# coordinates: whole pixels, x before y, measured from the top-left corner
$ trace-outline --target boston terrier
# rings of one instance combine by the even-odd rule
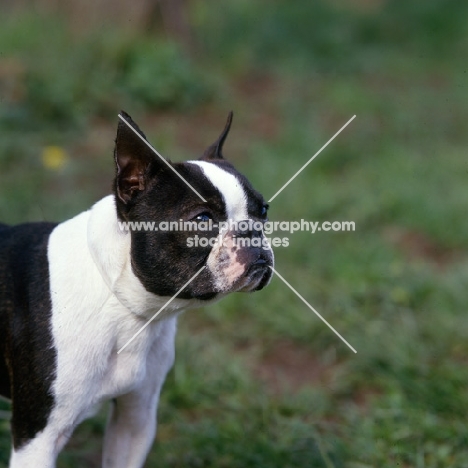
[[[128,114],[122,112],[118,124],[114,155],[116,170],[112,194],[100,200],[90,209],[61,224],[42,222],[14,226],[0,225],[0,394],[12,402],[12,450],[9,468],[54,468],[58,454],[78,424],[95,413],[101,402],[112,401],[104,440],[102,466],[106,468],[142,468],[155,436],[158,399],[167,373],[173,364],[177,315],[183,310],[210,303],[232,292],[260,290],[268,284],[272,275],[273,252],[267,243],[252,242],[265,239],[263,231],[257,227],[266,221],[267,205],[264,199],[236,169],[222,157],[222,148],[232,122],[232,112],[221,135],[197,160],[174,164],[163,158],[148,144],[145,136]],[[162,222],[180,224],[191,222],[192,231],[156,229]],[[152,221],[154,229],[122,228],[140,225]],[[193,244],[195,236],[207,238],[208,242]],[[208,223],[211,229],[201,228]],[[215,237],[222,242],[211,242]]]

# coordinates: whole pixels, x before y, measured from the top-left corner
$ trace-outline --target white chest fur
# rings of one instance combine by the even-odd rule
[[[58,226],[52,233],[49,244],[50,281],[52,304],[52,326],[54,341],[57,351],[57,368],[54,392],[58,405],[66,405],[69,425],[74,425],[86,416],[94,406],[102,401],[128,392],[142,384],[150,373],[159,372],[166,373],[173,361],[173,351],[176,320],[174,313],[191,305],[190,301],[179,300],[173,301],[163,320],[152,322],[121,354],[116,353],[146,322],[168,299],[148,293],[133,274],[130,265],[130,235],[118,229],[113,198],[108,196],[90,210]]]

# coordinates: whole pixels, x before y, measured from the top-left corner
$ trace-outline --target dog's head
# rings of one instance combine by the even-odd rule
[[[261,194],[254,190],[248,180],[223,158],[222,149],[232,121],[231,112],[223,132],[198,160],[181,163],[173,163],[160,157],[149,145],[144,134],[127,114],[123,112],[118,126],[114,156],[117,169],[114,188],[118,217],[120,221],[130,223],[132,269],[147,291],[162,296],[174,296],[195,274],[200,273],[178,294],[179,298],[209,300],[220,294],[238,291],[253,291],[261,289],[270,281],[274,255],[261,228],[266,219],[268,206]]]

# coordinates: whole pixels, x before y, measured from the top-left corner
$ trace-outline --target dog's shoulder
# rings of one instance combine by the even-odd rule
[[[13,256],[23,251],[25,253],[29,253],[46,242],[51,232],[57,225],[57,223],[47,222],[32,222],[11,226],[6,224],[0,223],[0,250],[5,256],[5,257],[0,257],[2,259],[6,258],[6,255],[9,251]]]
[[[46,222],[40,222],[36,223],[27,223],[14,226],[0,225],[0,284],[6,284],[14,282],[14,290],[20,290],[22,286],[26,286],[35,282],[37,278],[42,277],[43,273],[42,269],[47,266],[47,247],[49,238],[51,233],[57,224]],[[0,291],[0,298],[6,291],[1,288]]]
[[[4,311],[6,302],[18,304],[24,303],[20,297],[10,297],[14,295],[35,296],[26,293],[36,286],[39,293],[43,286],[37,283],[48,278],[47,248],[50,235],[56,225],[55,223],[41,222],[9,226],[2,224],[0,228],[0,286],[0,312]]]

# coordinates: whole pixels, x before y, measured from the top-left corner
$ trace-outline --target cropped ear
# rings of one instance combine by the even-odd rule
[[[206,159],[210,160],[217,159],[223,159],[222,151],[223,145],[228,134],[231,126],[233,115],[232,110],[228,115],[227,121],[225,127],[223,131],[217,140],[210,146],[206,149],[201,159]]]
[[[116,165],[116,177],[115,182],[116,194],[124,204],[127,204],[137,192],[145,190],[147,181],[146,176],[148,167],[155,158],[153,150],[148,146],[146,137],[138,126],[126,112],[121,111],[117,130],[117,134],[115,142],[114,157]]]

